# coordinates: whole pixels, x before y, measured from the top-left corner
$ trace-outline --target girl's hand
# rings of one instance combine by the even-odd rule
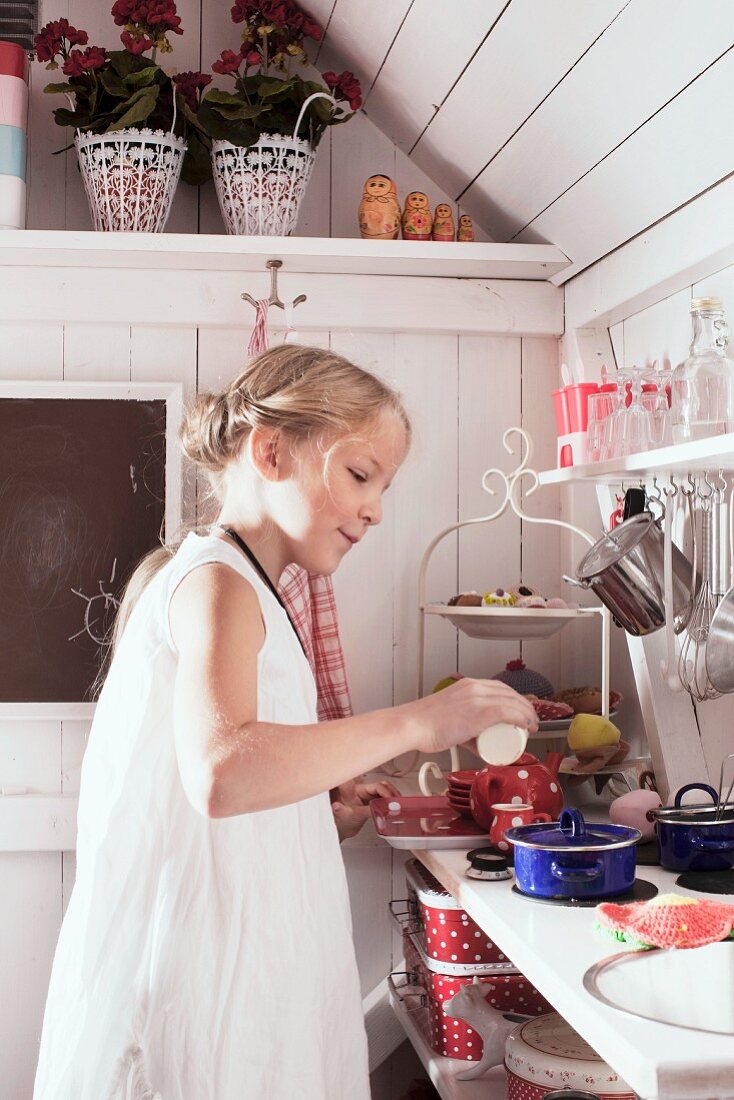
[[[331,804],[340,842],[357,835],[371,814],[369,803],[374,799],[380,797],[389,798],[399,796],[401,792],[388,780],[375,783],[364,783],[358,780],[352,780],[330,791]]]
[[[419,724],[419,747],[422,752],[432,754],[475,739],[484,729],[503,722],[525,728],[532,733],[538,729],[538,719],[532,704],[523,696],[501,681],[475,679],[464,677],[445,689],[399,708],[410,715],[411,720]]]

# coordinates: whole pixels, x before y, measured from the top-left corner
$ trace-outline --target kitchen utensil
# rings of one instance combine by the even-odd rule
[[[460,816],[444,796],[425,797],[402,796],[398,797],[373,799],[369,804],[376,832],[392,846],[399,849],[446,849],[467,850],[477,846],[478,842],[487,837],[488,831],[467,818]]]
[[[705,654],[707,676],[713,688],[720,693],[730,693],[734,691],[734,586],[729,589],[720,602],[711,620]]]
[[[565,387],[566,399],[567,400],[571,433],[581,432],[586,433],[588,426],[588,399],[590,395],[599,392],[597,383],[581,382]]]
[[[678,670],[678,656],[676,651],[674,631],[672,553],[672,527],[674,515],[674,500],[678,491],[671,478],[671,486],[666,492],[666,503],[664,515],[663,585],[666,643],[666,658],[660,661],[661,676],[670,690],[677,692],[682,691],[683,687]],[[694,565],[691,584],[692,590],[695,584],[695,567]]]
[[[504,838],[504,833],[509,828],[536,823],[549,822],[553,819],[546,813],[536,813],[533,806],[527,803],[514,804],[496,803],[491,807],[493,818],[489,834],[490,844],[496,849],[505,852],[510,851],[510,845]]]
[[[729,804],[734,788],[734,777],[724,800],[722,802],[722,797],[725,769],[727,761],[734,759],[734,754],[729,754],[722,759],[720,770],[720,776],[717,797],[717,810],[716,817],[718,821],[724,812],[724,807]]]
[[[420,933],[427,958],[426,963],[431,969],[438,970],[445,966],[452,966],[456,973],[468,973],[491,965],[505,969],[514,966],[502,951],[472,919],[448,890],[417,859],[409,859],[405,865],[407,898],[393,901],[390,907],[405,904],[412,918],[410,928]]]
[[[498,766],[511,765],[523,755],[527,744],[528,736],[528,729],[504,723],[498,723],[480,732],[476,739],[477,754],[488,764]]]
[[[543,764],[532,754],[526,753],[510,766],[488,766],[479,771],[471,789],[470,804],[474,820],[488,831],[494,815],[491,808],[494,803],[512,803],[513,799],[521,803],[532,805],[537,813],[546,813],[556,819],[563,805],[563,796],[558,779],[558,768],[563,757],[563,753],[548,753]]]
[[[506,830],[505,839],[513,844],[515,872],[518,890],[532,896],[546,898],[605,898],[629,892],[634,884],[636,863],[635,844],[641,837],[640,831],[623,825],[599,825],[587,826],[582,814],[576,809],[564,808],[559,823],[520,826]]]
[[[717,871],[731,869],[734,865],[734,807],[728,804],[719,812],[717,792],[707,784],[691,783],[683,786],[676,794],[673,806],[650,811],[656,822],[661,866],[672,871]],[[692,790],[702,791],[711,797],[712,805],[682,805],[682,797]]]
[[[558,1013],[554,1012],[519,1025],[506,1040],[507,1100],[546,1100],[551,1095],[589,1096],[589,1088],[606,1100],[635,1100],[635,1093],[614,1071]]]
[[[712,546],[711,542],[712,520],[711,498],[714,491],[704,495],[699,491],[702,514],[701,539],[702,580],[694,600],[686,630],[686,636],[681,648],[678,668],[681,681],[686,690],[698,701],[716,698],[719,694],[708,677],[706,666],[706,647],[710,626],[718,603],[712,591]]]
[[[622,523],[595,543],[579,562],[575,578],[563,577],[569,582],[592,590],[612,612],[614,616],[629,633],[638,636],[653,632],[664,626],[665,612],[662,586],[663,568],[663,532],[650,512],[643,512]],[[691,609],[690,590],[691,564],[674,544],[672,550],[674,629],[678,632],[685,626]]]
[[[509,866],[507,857],[491,848],[487,847],[473,850],[466,854],[470,865],[465,872],[467,877],[484,881],[495,881],[508,879],[512,877],[512,872]]]

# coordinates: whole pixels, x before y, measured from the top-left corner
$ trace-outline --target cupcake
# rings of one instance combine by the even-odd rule
[[[515,596],[510,592],[502,588],[498,588],[484,594],[483,601],[484,605],[490,606],[511,607],[515,604]]]
[[[504,670],[491,677],[507,684],[522,695],[533,695],[540,699],[546,699],[552,696],[554,691],[553,687],[549,680],[539,672],[527,668],[521,658],[509,662]]]

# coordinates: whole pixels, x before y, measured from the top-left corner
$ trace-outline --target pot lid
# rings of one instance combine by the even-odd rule
[[[564,808],[558,822],[524,825],[509,829],[504,834],[505,838],[518,847],[524,847],[550,851],[599,851],[627,847],[642,838],[639,830],[620,825],[596,824],[588,828],[582,814],[576,808]]]
[[[705,804],[688,804],[680,806],[661,807],[650,811],[650,815],[656,819],[669,824],[720,826],[732,825],[734,821],[734,805],[728,803],[719,808],[715,805]]]
[[[579,580],[586,580],[597,575],[618,561],[637,546],[655,522],[653,515],[648,511],[644,511],[631,517],[607,533],[592,546],[578,564],[576,572]]]
[[[547,1088],[579,1088],[586,1092],[591,1088],[605,1096],[634,1097],[632,1090],[574,1029],[557,1013],[553,1012],[527,1021],[519,1026],[508,1036],[505,1059],[507,1068],[517,1076],[537,1087],[540,1082]]]

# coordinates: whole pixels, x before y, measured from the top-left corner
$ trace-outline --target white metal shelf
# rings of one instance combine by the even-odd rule
[[[590,617],[601,613],[601,606],[555,609],[538,609],[494,606],[468,607],[434,603],[423,606],[424,613],[441,616],[469,637],[510,641],[519,641],[550,637],[576,619]]]
[[[700,474],[715,469],[734,470],[734,433],[727,434],[670,446],[613,460],[544,471],[539,474],[539,484],[551,485],[584,482],[614,484],[626,481],[646,480],[655,476],[661,479],[671,474]]]
[[[415,1020],[397,998],[391,995],[390,1000],[394,1011],[407,1037],[411,1043],[430,1079],[443,1100],[506,1100],[507,1090],[505,1069],[501,1066],[493,1068],[477,1080],[465,1082],[457,1080],[457,1075],[471,1067],[472,1063],[461,1060],[451,1059],[435,1053],[426,1041]]]
[[[7,231],[0,236],[0,266],[36,266],[74,268],[143,268],[158,270],[262,271],[267,259],[283,259],[289,273],[397,275],[546,281],[569,265],[569,259],[554,245],[455,242],[369,241],[356,238],[265,237],[228,236],[223,234],[123,233],[27,230]]]

